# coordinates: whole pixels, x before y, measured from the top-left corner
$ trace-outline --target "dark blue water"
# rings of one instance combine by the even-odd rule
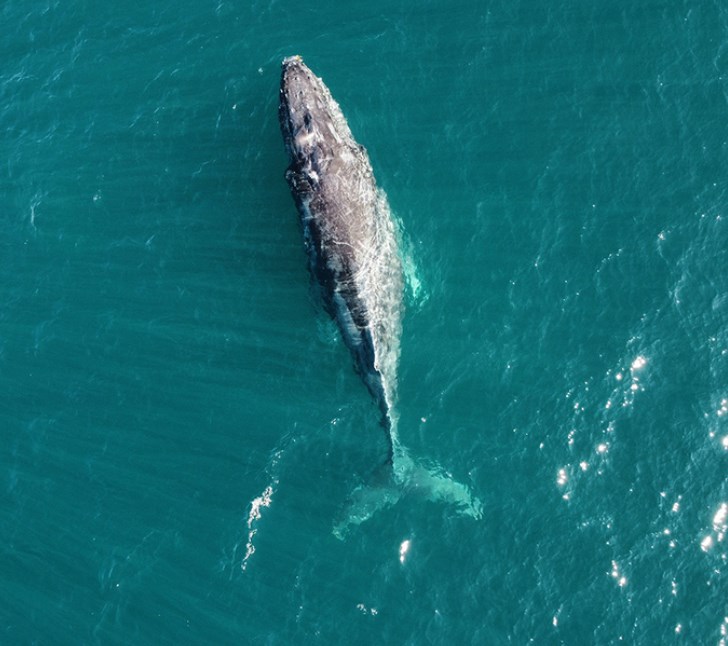
[[[721,3],[489,2],[399,4],[166,2],[128,4],[6,0],[0,9],[0,478],[0,642],[5,643],[495,644],[728,643],[728,121],[728,10]],[[338,99],[404,230],[409,276],[399,376],[399,437],[414,457],[464,486],[484,505],[476,519],[412,486],[341,540],[331,531],[346,515],[352,492],[369,485],[386,452],[377,413],[336,330],[311,292],[297,214],[283,177],[286,159],[276,118],[280,60],[301,53]]]

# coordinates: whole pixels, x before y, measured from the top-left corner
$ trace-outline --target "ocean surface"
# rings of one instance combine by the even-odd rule
[[[721,2],[513,1],[319,3],[197,0],[111,2],[3,0],[0,14],[0,644],[728,644],[728,5]],[[401,228],[408,275],[398,385],[399,438],[413,457],[463,486],[483,504],[479,518],[404,483],[397,500],[337,537],[354,492],[371,491],[387,451],[376,407],[353,369],[351,357],[312,291],[298,217],[283,175],[287,163],[277,119],[280,61],[299,53],[338,99],[357,139],[368,149],[377,179]]]

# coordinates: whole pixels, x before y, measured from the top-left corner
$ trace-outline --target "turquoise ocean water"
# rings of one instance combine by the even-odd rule
[[[728,620],[728,6],[719,2],[535,2],[315,3],[188,0],[116,3],[4,0],[0,13],[0,644],[43,644],[727,644]],[[283,178],[286,160],[276,117],[280,60],[299,52],[339,100],[404,230],[413,286],[406,298],[399,384],[399,436],[411,453],[469,488],[484,504],[480,520],[461,515],[451,504],[432,502],[415,487],[339,540],[332,532],[356,487],[367,484],[386,453],[376,411],[336,330],[313,297],[295,208]]]

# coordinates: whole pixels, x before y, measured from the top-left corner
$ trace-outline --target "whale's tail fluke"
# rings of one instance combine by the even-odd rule
[[[470,492],[468,486],[456,480],[439,465],[427,466],[411,457],[405,447],[399,445],[395,450],[393,464],[394,480],[407,491],[419,492],[429,500],[446,503],[455,506],[458,512],[463,515],[478,519],[482,517],[482,502]]]
[[[407,449],[399,443],[395,426],[391,430],[392,451],[391,459],[376,472],[370,482],[357,487],[351,495],[342,518],[333,528],[334,535],[341,539],[345,538],[350,529],[361,524],[377,513],[396,504],[403,496],[411,494],[423,496],[426,500],[453,505],[459,514],[476,519],[482,518],[483,504],[470,490],[466,485],[456,480],[438,465],[428,466],[412,457]]]

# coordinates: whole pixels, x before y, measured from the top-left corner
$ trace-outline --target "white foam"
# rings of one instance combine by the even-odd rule
[[[268,485],[261,494],[261,495],[253,499],[250,504],[250,510],[247,521],[248,533],[248,540],[246,544],[246,553],[243,559],[241,567],[242,571],[246,570],[249,559],[256,552],[253,540],[258,530],[253,526],[257,521],[261,519],[262,513],[262,508],[268,507],[272,504],[273,489],[271,485]]]

